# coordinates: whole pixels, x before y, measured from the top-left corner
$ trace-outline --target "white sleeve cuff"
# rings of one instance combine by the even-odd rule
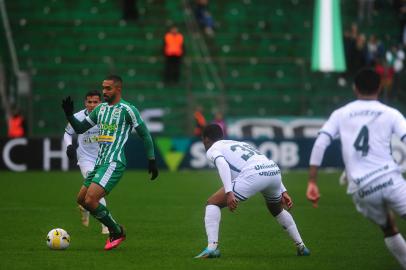
[[[225,193],[232,191],[231,173],[230,168],[227,162],[224,157],[220,156],[215,159],[215,164],[217,168],[222,182],[225,190]]]
[[[66,146],[68,146],[72,144],[72,136],[66,132],[65,131],[63,138],[65,145]]]
[[[281,193],[283,193],[287,191],[287,190],[283,183],[281,181]]]

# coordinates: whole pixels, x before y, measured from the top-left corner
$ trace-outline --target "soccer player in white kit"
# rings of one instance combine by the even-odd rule
[[[307,256],[311,253],[306,247],[303,242],[291,214],[282,208],[282,202],[290,209],[293,204],[282,183],[281,176],[281,172],[277,164],[262,154],[254,147],[246,143],[230,140],[223,140],[223,132],[220,125],[212,124],[205,127],[202,138],[207,154],[208,159],[216,166],[224,186],[211,196],[207,202],[205,214],[205,226],[208,239],[208,246],[198,255],[194,258],[215,258],[220,257],[220,252],[218,248],[218,241],[219,227],[221,216],[221,208],[227,207],[232,211],[236,210],[239,202],[246,200],[255,194],[261,192],[265,200],[267,206],[271,214],[275,217],[277,221],[287,232],[297,247],[297,256]]]
[[[76,160],[76,158],[84,180],[90,171],[91,172],[94,168],[98,153],[99,147],[97,139],[99,134],[99,129],[96,125],[84,133],[78,135],[77,139],[78,143],[78,147],[76,150],[72,143],[72,138],[75,132],[71,125],[69,123],[65,130],[64,137],[64,141],[67,148],[66,152],[70,160]],[[101,103],[101,94],[97,91],[89,91],[85,97],[85,109],[77,112],[74,116],[81,121],[85,119],[93,110],[96,107]],[[82,220],[82,224],[87,227],[89,224],[89,212],[81,206],[79,204]],[[102,234],[108,234],[110,230],[104,225],[102,224]],[[105,198],[101,198],[100,203],[106,206]]]
[[[381,228],[384,234],[384,241],[387,247],[405,270],[406,268],[406,243],[396,226],[390,209],[406,220],[406,185],[399,168],[391,154],[391,142],[392,134],[399,136],[403,142],[406,138],[406,121],[400,112],[395,109],[385,105],[378,101],[378,97],[380,90],[380,76],[371,69],[361,69],[356,76],[353,89],[358,99],[334,111],[321,129],[313,147],[310,160],[309,179],[306,196],[316,207],[320,194],[316,183],[318,168],[321,164],[325,150],[334,138],[340,138],[342,152],[348,184],[347,193],[351,195],[357,210],[367,218],[371,220]]]

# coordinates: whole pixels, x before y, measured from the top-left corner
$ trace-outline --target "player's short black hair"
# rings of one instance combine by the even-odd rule
[[[87,97],[98,96],[101,100],[101,93],[97,90],[90,90],[92,91],[88,91],[85,96],[85,100]]]
[[[119,83],[117,84],[122,85],[123,81],[121,77],[117,75],[109,75],[107,76],[106,76],[105,80],[112,80],[114,83],[115,84]]]
[[[206,137],[213,141],[217,141],[222,139],[224,134],[222,129],[219,125],[215,124],[208,124],[204,129],[202,135],[204,139]]]
[[[357,73],[354,79],[354,82],[355,86],[359,93],[366,95],[370,95],[378,93],[381,83],[380,76],[373,69],[369,68],[363,68]]]

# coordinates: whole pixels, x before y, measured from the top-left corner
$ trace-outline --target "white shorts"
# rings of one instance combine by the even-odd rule
[[[353,200],[358,211],[366,217],[380,226],[386,226],[389,208],[402,217],[406,217],[406,182],[400,173],[395,172],[383,176],[379,179],[374,181],[365,187],[353,194]]]
[[[82,160],[78,162],[78,164],[80,168],[83,178],[86,179],[87,175],[92,171],[93,171],[95,164],[94,162],[84,160]]]
[[[267,202],[274,203],[279,203],[281,200],[281,175],[279,170],[275,171],[269,171],[262,175],[258,174],[251,175],[247,177],[242,177],[238,176],[233,182],[233,191],[236,198],[240,201],[244,201],[256,194],[256,193],[261,192]]]

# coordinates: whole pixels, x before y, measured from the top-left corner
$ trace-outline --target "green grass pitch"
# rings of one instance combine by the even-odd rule
[[[223,208],[220,238],[221,258],[216,260],[197,260],[192,258],[206,246],[206,238],[203,221],[205,200],[221,186],[215,171],[189,171],[173,173],[161,172],[158,181],[150,182],[146,172],[134,172],[128,171],[120,183],[107,198],[108,206],[116,219],[127,228],[127,239],[118,249],[107,252],[103,250],[106,237],[100,233],[100,225],[92,218],[88,229],[81,225],[75,199],[82,182],[80,172],[40,172],[16,173],[0,172],[0,269],[121,269],[262,269],[308,269],[315,270],[350,269],[388,270],[401,268],[385,248],[382,235],[378,228],[357,213],[350,198],[338,184],[338,173],[321,173],[319,182],[322,195],[319,208],[315,209],[305,200],[306,172],[291,172],[284,174],[284,181],[295,203],[292,212],[304,240],[313,253],[310,257],[297,257],[295,248],[286,234],[267,211],[262,198],[258,195],[241,204],[235,214]],[[71,234],[71,246],[65,251],[50,251],[45,242],[47,231],[57,227],[63,228]],[[397,219],[401,232],[406,233],[406,221]]]

